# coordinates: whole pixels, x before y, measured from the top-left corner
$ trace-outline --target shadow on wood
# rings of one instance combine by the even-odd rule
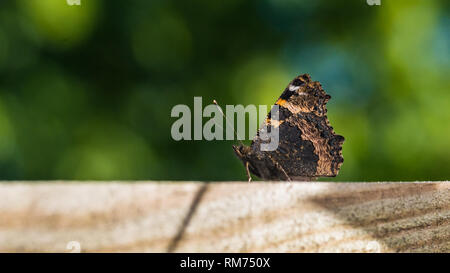
[[[190,222],[191,219],[201,200],[207,189],[207,185],[205,182],[199,189],[194,198],[188,212],[181,225],[176,235],[172,240],[168,247],[167,252],[172,252],[175,250],[185,231]]]
[[[370,237],[374,238],[376,242],[383,245],[383,249],[390,251],[410,251],[423,252],[450,251],[450,215],[449,211],[450,197],[449,191],[438,191],[443,186],[438,183],[425,183],[415,184],[394,183],[378,188],[371,188],[353,192],[346,191],[329,193],[312,199],[312,201],[329,210],[357,230],[363,230]],[[345,245],[345,239],[334,243]],[[357,238],[351,236],[350,242]],[[378,247],[375,242],[371,247]]]

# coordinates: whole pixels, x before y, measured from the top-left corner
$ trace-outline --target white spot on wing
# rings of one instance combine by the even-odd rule
[[[299,89],[301,87],[299,86],[290,85],[289,88],[290,91],[295,91]]]

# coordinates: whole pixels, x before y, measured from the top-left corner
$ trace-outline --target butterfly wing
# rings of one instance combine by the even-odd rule
[[[288,85],[275,104],[279,106],[279,119],[274,121],[269,113],[264,123],[259,130],[251,145],[251,150],[254,155],[254,161],[264,161],[263,164],[252,163],[257,166],[259,175],[264,172],[261,168],[265,167],[272,170],[262,179],[272,179],[277,178],[285,181],[289,178],[304,177],[337,176],[343,162],[342,151],[343,137],[335,133],[328,120],[327,115],[326,103],[331,98],[322,88],[319,82],[312,81],[309,75],[305,74],[297,77]],[[266,143],[259,135],[266,130],[273,130],[270,128],[279,128],[279,141],[277,149],[273,151],[262,151],[261,144]]]

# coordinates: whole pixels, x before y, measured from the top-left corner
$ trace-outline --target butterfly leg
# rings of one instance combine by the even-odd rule
[[[283,173],[286,178],[287,181],[292,182],[292,180],[281,165],[277,162],[271,157],[269,155],[269,157],[276,167],[278,169]]]
[[[251,182],[252,180],[249,169],[249,162],[247,161],[245,165],[246,167],[246,171],[248,179],[248,182]]]
[[[292,182],[291,178],[289,176],[283,168],[278,164],[277,164],[279,168],[283,173],[286,177],[289,182]]]

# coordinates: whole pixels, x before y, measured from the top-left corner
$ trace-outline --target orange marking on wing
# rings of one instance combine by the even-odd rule
[[[279,121],[270,119],[271,118],[266,118],[265,122],[267,125],[271,125],[275,127],[275,128],[279,127],[283,122],[284,124],[284,120]]]
[[[278,99],[275,104],[282,106],[284,106],[284,105],[287,101],[283,99]]]

